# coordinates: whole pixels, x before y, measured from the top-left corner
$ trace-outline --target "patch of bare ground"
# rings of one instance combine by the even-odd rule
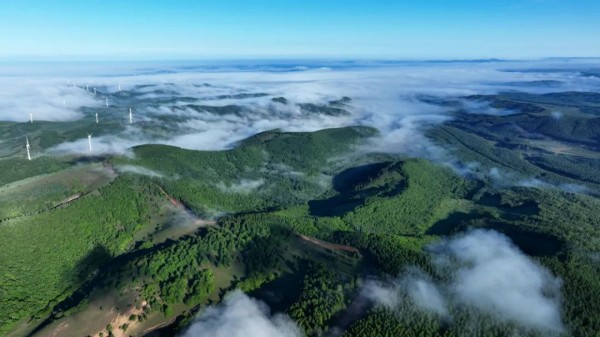
[[[130,317],[139,315],[143,313],[144,309],[147,305],[147,301],[143,301],[139,307],[133,306],[128,310],[126,312],[118,313],[110,323],[111,330],[114,337],[126,337],[130,335],[126,331],[133,328],[138,324],[138,320],[130,320]],[[109,336],[109,332],[107,328],[92,335],[94,337]],[[113,307],[110,312],[115,311],[115,308]]]
[[[69,323],[67,322],[62,322],[59,326],[54,329],[49,336],[50,337],[54,337],[63,335],[61,333],[64,329],[69,327]]]

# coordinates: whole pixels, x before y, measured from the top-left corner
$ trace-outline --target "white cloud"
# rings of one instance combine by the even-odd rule
[[[92,136],[92,152],[89,151],[89,145],[87,137],[78,139],[74,141],[62,143],[48,150],[49,153],[61,155],[64,154],[96,155],[103,154],[118,154],[131,155],[130,148],[137,145],[143,144],[147,142],[151,142],[149,138],[137,138],[139,139],[122,138],[118,136]]]
[[[476,114],[484,114],[500,116],[504,116],[513,114],[518,113],[518,111],[506,109],[500,109],[490,106],[489,102],[462,99],[461,101],[462,107],[466,112]]]
[[[235,193],[248,194],[258,188],[264,184],[264,180],[262,179],[254,180],[244,179],[239,180],[241,181],[237,181],[230,184],[226,184],[222,182],[220,182],[216,185],[218,189],[224,192],[229,193]]]
[[[399,302],[398,291],[400,291],[399,283],[394,283],[390,284],[379,280],[370,280],[366,282],[361,290],[360,296],[368,299],[378,304],[392,309],[398,306]]]
[[[496,317],[516,322],[528,327],[556,331],[563,331],[560,308],[560,295],[561,281],[555,277],[546,269],[531,260],[525,255],[505,236],[497,232],[488,230],[475,230],[467,234],[452,239],[437,247],[443,250],[445,255],[452,258],[440,260],[443,264],[455,268],[454,280],[449,286],[449,291],[459,300],[492,314]]]
[[[220,305],[207,308],[182,336],[184,337],[199,337],[203,336],[218,337],[301,337],[302,335],[294,322],[288,317],[281,314],[271,315],[266,304],[251,298],[239,291],[235,291],[228,296]]]
[[[523,328],[543,331],[549,334],[563,332],[564,328],[561,317],[560,300],[561,281],[544,268],[527,257],[505,236],[497,232],[489,230],[474,230],[469,233],[457,236],[431,247],[437,272],[449,276],[448,282],[433,281],[430,276],[418,271],[410,270],[391,282],[372,281],[366,282],[362,295],[388,308],[397,308],[400,304],[400,294],[405,294],[418,306],[446,318],[451,318],[450,305],[466,305],[479,311],[490,315],[500,321],[508,321],[516,323]]]
[[[408,277],[405,281],[409,297],[419,306],[424,309],[434,312],[445,318],[448,314],[446,301],[441,292],[436,284],[427,278],[413,277]]]
[[[115,167],[116,171],[120,173],[131,173],[153,177],[161,178],[164,176],[160,173],[155,171],[141,166],[129,165],[120,165]]]
[[[559,120],[563,117],[564,114],[560,111],[553,111],[552,110],[551,115],[554,119]]]
[[[443,317],[449,316],[446,301],[442,292],[432,279],[422,272],[415,269],[411,269],[396,279],[389,281],[371,280],[367,281],[361,290],[361,296],[390,309],[394,309],[402,304],[400,294],[406,294],[412,301],[415,305],[424,310],[433,312]]]

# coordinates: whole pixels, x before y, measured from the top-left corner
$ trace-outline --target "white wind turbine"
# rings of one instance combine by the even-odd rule
[[[30,121],[30,123],[33,123],[33,114],[31,113],[29,113]]]
[[[129,112],[129,122],[131,125],[133,121],[132,116],[132,110],[130,107]]]
[[[98,115],[97,111],[95,114],[96,124],[100,123],[99,122]]]
[[[92,150],[92,144],[91,140],[92,134],[90,133],[88,134],[88,138],[89,152],[93,151]]]
[[[27,156],[28,160],[31,160],[30,149],[31,147],[28,140],[28,136],[26,136],[26,146]]]

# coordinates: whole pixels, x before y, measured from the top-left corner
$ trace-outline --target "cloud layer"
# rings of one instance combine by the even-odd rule
[[[151,69],[136,69],[132,67],[123,75],[124,66],[102,69],[95,67],[87,75],[65,78],[63,73],[41,77],[23,76],[0,76],[0,120],[27,121],[30,111],[36,120],[62,121],[90,117],[90,109],[100,109],[101,122],[111,118],[126,124],[124,116],[116,117],[109,115],[133,106],[135,123],[125,128],[95,136],[97,153],[124,153],[128,147],[146,143],[163,143],[191,149],[213,150],[230,147],[234,142],[261,131],[277,128],[289,131],[307,131],[358,124],[377,127],[382,136],[369,144],[369,149],[438,158],[444,156],[444,151],[430,143],[422,134],[425,129],[451,118],[444,107],[419,100],[422,96],[442,98],[491,93],[517,88],[532,92],[543,92],[563,90],[590,90],[600,88],[600,78],[578,76],[576,64],[535,63],[430,63],[426,62],[386,63],[366,62],[344,67],[342,63],[331,69],[312,65],[308,67],[270,68],[266,65],[252,68],[220,67],[178,67],[158,65]],[[346,107],[347,114],[312,113],[302,109],[298,103],[324,104],[345,96],[352,97],[352,103]],[[85,153],[87,149],[83,138],[57,146],[57,152]],[[572,67],[566,72],[529,71],[540,64],[549,67]],[[108,95],[113,112],[103,112],[104,95]],[[232,111],[197,108],[203,105],[218,107],[234,106]],[[471,109],[486,113],[500,113],[483,106]],[[286,97],[287,103],[273,102],[273,97]],[[89,86],[90,91],[66,84],[75,83],[82,87]],[[99,95],[95,96],[90,88],[98,88]],[[506,67],[518,71],[503,71]],[[118,92],[119,85],[124,92]]]
[[[12,78],[0,77],[0,120],[7,121],[25,122],[30,120],[29,113],[33,114],[33,120],[58,121],[76,120],[82,116],[78,111],[79,107],[87,106],[91,107],[100,106],[100,102],[94,98],[92,93],[84,93],[82,89],[70,86],[57,80],[33,78]]]
[[[219,306],[209,307],[190,327],[183,335],[183,337],[198,337],[202,336],[221,337],[302,337],[300,331],[293,321],[289,317],[280,314],[276,315],[270,315],[268,307],[263,303],[253,299],[238,290],[229,295]]]

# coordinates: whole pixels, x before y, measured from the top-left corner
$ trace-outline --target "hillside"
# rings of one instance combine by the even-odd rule
[[[459,336],[470,334],[497,336],[591,336],[600,330],[600,284],[595,256],[600,249],[600,221],[597,176],[598,154],[591,144],[594,134],[575,131],[558,135],[548,120],[557,98],[527,96],[528,110],[494,116],[456,110],[454,119],[429,130],[427,136],[457,156],[452,163],[363,151],[365,142],[377,140],[378,130],[367,127],[347,127],[308,132],[265,131],[240,141],[228,150],[200,151],[155,144],[135,146],[129,156],[85,157],[40,157],[32,161],[10,158],[0,159],[5,172],[1,177],[0,263],[4,268],[0,276],[0,334],[11,336],[152,336],[181,334],[207,306],[221,303],[238,289],[266,303],[274,311],[286,313],[306,336]],[[496,255],[541,272],[530,276],[547,283],[541,300],[560,303],[559,324],[548,329],[529,326],[518,318],[506,318],[466,300],[454,290],[453,279],[470,271],[452,263],[464,257],[452,251],[452,245],[476,237],[504,246],[488,261],[492,266]],[[436,290],[444,302],[443,308],[422,307],[413,284]],[[369,289],[386,292],[389,302],[366,294]],[[469,172],[462,172],[456,167],[471,161],[480,164]],[[590,117],[577,110],[564,123]],[[559,153],[551,151],[550,146],[565,146]],[[523,182],[526,178],[539,180],[538,184]],[[569,99],[590,99],[588,95],[576,96]],[[534,132],[543,138],[526,136]]]

